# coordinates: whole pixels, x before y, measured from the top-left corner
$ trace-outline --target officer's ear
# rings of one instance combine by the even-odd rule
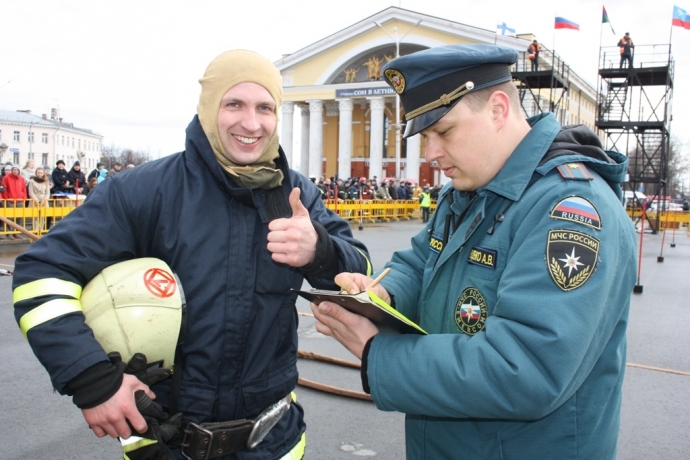
[[[511,104],[509,96],[504,91],[497,90],[492,93],[488,102],[492,109],[492,118],[497,130],[500,130],[507,122],[511,112]]]

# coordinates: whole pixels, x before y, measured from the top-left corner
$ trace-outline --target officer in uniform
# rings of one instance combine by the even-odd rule
[[[393,270],[373,288],[376,294],[427,331],[429,335],[397,335],[382,333],[368,320],[327,301],[313,307],[319,331],[334,337],[362,361],[362,383],[380,410],[405,412],[407,458],[615,459],[626,351],[625,334],[636,264],[634,228],[619,201],[628,162],[622,154],[604,151],[597,136],[584,126],[561,127],[550,112],[525,120],[509,68],[518,59],[515,50],[493,45],[454,45],[429,49],[395,59],[386,65],[382,74],[400,96],[406,113],[406,137],[419,134],[426,139],[426,161],[435,161],[450,180],[440,194],[437,209],[425,229],[413,238],[411,248],[397,252],[386,266]],[[347,292],[359,292],[371,283],[367,276],[342,273],[335,280]]]
[[[17,259],[13,282],[15,317],[38,359],[46,368],[56,391],[71,396],[96,435],[131,439],[132,429],[144,434],[149,427],[134,399],[141,390],[169,415],[184,414],[180,435],[167,444],[175,458],[276,459],[301,459],[305,445],[303,409],[294,402],[257,445],[253,441],[254,422],[265,411],[288,400],[297,382],[297,318],[294,289],[299,289],[306,278],[312,286],[335,290],[334,277],[339,271],[371,272],[366,247],[352,237],[349,224],[324,207],[318,188],[305,177],[290,169],[277,139],[277,118],[282,100],[282,78],[277,68],[267,59],[251,51],[237,50],[225,52],[212,61],[202,78],[198,113],[187,127],[185,151],[140,166],[100,183],[82,204]],[[141,367],[112,361],[84,319],[81,300],[82,288],[105,268],[124,261],[151,257],[163,260],[185,288],[187,312],[184,342],[178,346],[173,376],[149,385],[125,369]],[[172,296],[176,284],[168,271],[152,268],[141,275],[151,297]],[[147,443],[126,443],[127,458],[135,458],[134,449]]]

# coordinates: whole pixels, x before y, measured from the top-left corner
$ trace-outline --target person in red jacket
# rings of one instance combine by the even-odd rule
[[[10,174],[5,175],[2,180],[2,184],[5,188],[5,191],[2,195],[3,199],[8,200],[8,207],[16,206],[19,207],[23,205],[23,200],[27,200],[27,185],[24,179],[20,174],[20,169],[18,165],[12,165]]]
[[[5,190],[2,194],[2,197],[5,201],[5,207],[24,207],[24,202],[27,198],[27,185],[24,179],[20,174],[20,168],[17,164],[11,166],[11,172],[3,177],[2,184]],[[19,235],[10,235],[10,238],[20,239]]]

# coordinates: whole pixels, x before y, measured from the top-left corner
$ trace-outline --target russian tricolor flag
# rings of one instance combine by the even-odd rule
[[[555,20],[555,29],[567,29],[578,30],[579,32],[579,25],[573,22],[561,17],[556,17]]]

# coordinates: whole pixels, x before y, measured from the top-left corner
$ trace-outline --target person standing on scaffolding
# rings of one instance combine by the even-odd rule
[[[531,62],[531,71],[539,71],[539,64],[538,64],[541,47],[536,39],[530,44],[527,50],[528,56]]]
[[[622,69],[623,65],[626,60],[628,61],[628,68],[633,68],[633,55],[634,45],[632,40],[628,32],[626,32],[624,37],[619,40],[618,44],[616,45],[620,47],[620,53],[621,57],[620,62],[620,69]]]

